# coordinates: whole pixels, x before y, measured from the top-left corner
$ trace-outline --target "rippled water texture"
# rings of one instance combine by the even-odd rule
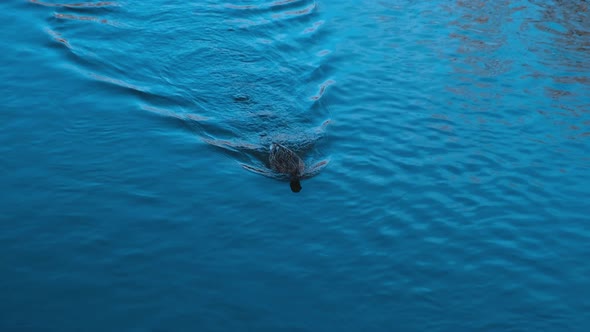
[[[222,1],[136,0],[77,2],[66,0],[7,0],[0,2],[0,124],[0,190],[0,331],[580,331],[590,331],[590,3],[582,0],[476,1],[342,0]],[[275,141],[299,153],[307,166],[324,165],[315,176],[302,182],[302,192],[292,193],[287,180],[269,172],[268,146]]]

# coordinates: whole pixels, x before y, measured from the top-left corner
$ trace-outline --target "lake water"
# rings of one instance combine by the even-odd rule
[[[590,331],[590,3],[582,0],[415,1],[405,0],[273,0],[193,1],[167,0],[80,2],[65,0],[4,0],[0,5],[0,171],[0,331],[387,331]],[[269,143],[279,142],[296,151],[308,165],[329,162],[317,175],[302,182],[302,192],[292,193],[288,183],[248,171],[245,167],[267,169]]]

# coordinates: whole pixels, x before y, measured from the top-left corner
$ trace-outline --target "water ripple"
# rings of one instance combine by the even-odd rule
[[[99,23],[109,25],[115,26],[119,26],[119,24],[115,23],[103,18],[90,16],[79,16],[70,14],[54,13],[54,17],[58,19],[70,20],[87,21]]]
[[[61,3],[49,1],[2,2],[9,29],[0,29],[11,46],[5,49],[8,66],[1,72],[4,131],[0,132],[4,197],[0,237],[6,245],[5,299],[0,329],[19,319],[60,325],[71,312],[98,330],[117,320],[119,329],[166,330],[288,330],[390,331],[393,327],[406,331],[534,330],[539,331],[573,331],[586,323],[589,264],[588,204],[590,123],[588,48],[588,8],[585,1],[311,1],[148,1]],[[244,171],[268,169],[268,144],[283,142],[300,154],[307,164],[328,165],[295,196],[282,183]],[[97,308],[108,308],[97,323],[95,310],[84,310],[79,298],[92,298]],[[148,317],[138,328],[128,317]],[[42,306],[31,312],[30,303]]]
[[[300,22],[308,21],[317,11],[317,4],[313,1],[279,1],[264,5],[237,5],[227,4],[222,6],[227,10],[235,10],[242,18],[229,19],[225,22],[232,24],[238,24],[238,28],[245,28],[264,27],[270,24],[278,24],[283,25],[292,20],[296,20]],[[322,23],[315,23],[316,27]]]
[[[58,7],[74,9],[84,9],[88,8],[90,9],[95,8],[110,7],[119,6],[118,2],[103,1],[105,2],[89,2],[67,3],[55,3],[45,2],[37,0],[30,0],[28,1],[37,5],[49,7]]]

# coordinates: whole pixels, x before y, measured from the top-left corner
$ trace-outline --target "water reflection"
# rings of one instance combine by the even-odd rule
[[[590,50],[590,14],[588,10],[588,4],[584,1],[569,1],[557,0],[545,4],[537,1],[530,1],[542,8],[540,18],[529,18],[523,22],[523,30],[535,29],[543,33],[545,38],[538,39],[538,43],[531,46],[531,50],[543,57],[543,64],[557,67],[564,71],[573,71],[579,74],[585,72],[586,76],[574,78],[573,81],[589,84],[587,75],[590,68],[590,64],[587,60]]]
[[[493,112],[498,119],[502,118],[510,124],[516,115],[534,117],[537,113],[551,118],[550,123],[563,129],[565,138],[578,139],[588,136],[587,114],[590,109],[590,104],[586,96],[590,95],[589,81],[590,71],[589,53],[590,49],[590,16],[588,12],[588,4],[584,1],[465,1],[459,0],[452,6],[445,7],[449,20],[449,44],[452,52],[445,52],[454,73],[447,90],[456,96],[460,106],[465,110]],[[536,99],[537,109],[530,109],[530,99]]]
[[[456,5],[446,11],[454,17],[450,22],[451,31],[449,37],[452,41],[451,45],[457,45],[452,60],[452,68],[456,75],[458,84],[449,86],[449,91],[459,94],[463,98],[468,98],[475,110],[484,111],[491,110],[490,101],[499,102],[507,92],[507,87],[501,83],[501,77],[514,70],[514,59],[502,56],[502,52],[506,49],[508,37],[503,32],[504,25],[510,22],[510,10],[508,1],[489,2],[485,1],[457,1]],[[482,104],[478,101],[488,101]]]

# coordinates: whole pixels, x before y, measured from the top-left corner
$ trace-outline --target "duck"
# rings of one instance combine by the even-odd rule
[[[301,158],[292,150],[278,143],[271,143],[270,148],[269,163],[272,170],[278,173],[288,176],[290,181],[290,187],[293,192],[300,192],[302,188],[300,181],[303,178],[305,169],[305,164]]]
[[[249,164],[240,163],[243,168],[254,173],[279,180],[289,179],[290,183],[291,191],[297,193],[301,191],[301,181],[312,177],[316,175],[329,163],[329,159],[322,160],[308,167],[297,153],[283,145],[278,143],[272,143],[268,149],[262,146],[256,151],[268,151],[269,155],[268,160],[268,168],[259,168]]]

